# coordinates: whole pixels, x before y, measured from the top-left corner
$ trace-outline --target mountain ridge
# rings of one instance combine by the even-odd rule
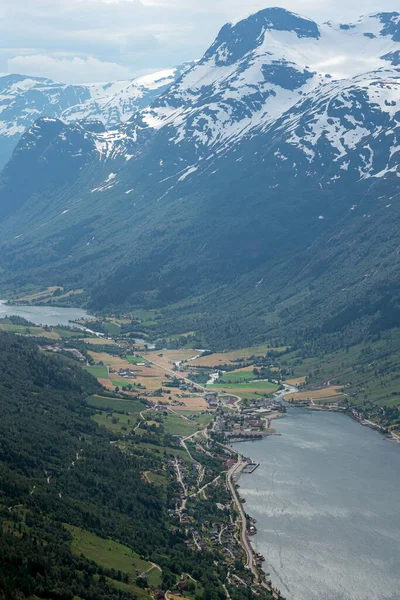
[[[293,322],[303,337],[309,328],[322,328],[358,297],[376,309],[358,328],[356,316],[348,326],[365,332],[377,316],[380,297],[385,298],[398,268],[398,237],[396,228],[400,147],[399,72],[396,63],[400,17],[398,13],[371,15],[349,25],[328,23],[319,26],[303,20],[312,36],[298,35],[298,16],[281,9],[267,9],[254,18],[220,31],[250,31],[250,52],[239,48],[237,61],[226,65],[225,34],[220,34],[205,55],[151,104],[117,129],[90,131],[84,122],[61,125],[44,152],[34,148],[35,136],[28,130],[3,173],[0,206],[7,218],[0,223],[3,260],[2,286],[15,286],[16,272],[24,281],[86,288],[86,300],[96,309],[136,305],[164,307],[172,320],[179,317],[186,332],[207,321],[208,336],[224,329],[229,311],[242,315],[249,332],[289,332]],[[279,29],[264,28],[267,15],[279,16]],[[340,39],[342,53],[328,73],[325,61],[331,61]],[[28,184],[18,181],[23,156]],[[22,210],[17,208],[15,198],[25,198]],[[282,30],[285,15],[291,31]],[[50,178],[59,169],[66,177]],[[314,70],[322,54],[325,62]],[[368,60],[369,71],[362,70]]]
[[[130,119],[134,113],[151,103],[157,96],[168,88],[174,80],[193,63],[188,63],[127,81],[93,84],[65,84],[42,77],[36,77],[17,74],[4,75],[0,77],[0,169],[9,159],[22,134],[40,117],[57,117],[68,123],[87,118],[101,120],[105,126],[112,127]]]

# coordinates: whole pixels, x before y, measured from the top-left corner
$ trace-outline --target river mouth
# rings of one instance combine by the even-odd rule
[[[260,467],[251,475],[243,474],[240,479],[240,495],[246,498],[246,512],[257,519],[257,534],[250,539],[256,550],[265,556],[264,570],[270,572],[272,583],[289,600],[397,600],[400,596],[400,520],[398,516],[398,500],[400,496],[400,449],[372,430],[363,427],[343,414],[290,409],[287,418],[274,422],[279,435],[255,443],[247,442],[235,446],[241,453],[260,463]]]

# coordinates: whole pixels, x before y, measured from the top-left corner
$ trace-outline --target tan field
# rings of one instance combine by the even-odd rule
[[[134,379],[132,383],[139,384],[145,387],[147,391],[153,391],[158,389],[162,387],[162,382],[165,380],[164,377],[147,377],[139,376],[135,379]]]
[[[201,411],[207,409],[207,403],[201,395],[197,397],[183,398],[175,398],[179,401],[184,402],[185,406],[173,406],[174,411],[183,411],[187,410],[194,411]]]
[[[196,350],[168,350],[156,352],[150,352],[141,354],[143,357],[166,369],[171,370],[174,363],[179,361],[188,360],[199,354]],[[159,354],[163,354],[162,358]]]
[[[112,355],[104,352],[99,352],[101,353],[89,351],[88,354],[92,357],[94,361],[99,362],[103,362],[104,364],[113,368],[132,368],[133,365],[126,360],[117,356]]]
[[[274,350],[281,351],[285,349],[284,347],[280,348],[269,348],[265,343],[260,345],[244,349],[212,354],[211,355],[203,356],[190,363],[194,366],[213,367],[218,367],[227,364],[233,363],[237,359],[242,359],[246,360],[253,356],[263,356],[270,350]]]
[[[50,286],[45,290],[28,295],[18,298],[19,301],[24,301],[28,302],[32,301],[39,300],[53,294],[57,289],[63,291],[63,288],[59,286]]]
[[[306,378],[304,375],[303,377],[299,377],[286,380],[283,382],[290,385],[297,386],[305,384]]]
[[[294,393],[290,393],[285,395],[285,399],[303,400],[307,400],[320,401],[331,399],[337,399],[341,396],[343,396],[342,388],[339,388],[334,386],[330,386],[325,388],[317,390],[312,390]]]
[[[116,343],[111,340],[101,337],[95,337],[91,338],[82,338],[82,341],[89,344],[94,345],[116,345],[114,344]]]
[[[138,366],[134,364],[131,364],[131,369],[136,372],[138,377],[150,378],[157,377],[163,377],[165,380],[165,374],[166,376],[165,370],[160,367],[156,365],[151,364],[151,366]]]
[[[255,369],[254,365],[249,365],[249,366],[241,368],[231,372],[230,373],[248,372],[253,372],[254,367]]]
[[[109,379],[103,379],[99,378],[98,380],[101,385],[107,389],[111,391],[113,391],[115,387]]]

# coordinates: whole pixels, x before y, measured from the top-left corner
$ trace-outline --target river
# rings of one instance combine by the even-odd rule
[[[400,600],[400,447],[342,414],[291,409],[287,417],[274,422],[274,426],[281,435],[234,445],[241,453],[261,463],[254,473],[240,477],[240,495],[246,499],[245,510],[257,519],[257,534],[251,539],[255,549],[266,557],[264,569],[270,572],[272,582],[288,600]]]
[[[0,318],[14,315],[22,317],[31,322],[37,325],[46,325],[50,326],[63,325],[71,325],[70,321],[74,321],[80,319],[87,319],[91,317],[86,311],[76,308],[48,306],[27,306],[13,305],[7,306],[4,301],[0,301]]]

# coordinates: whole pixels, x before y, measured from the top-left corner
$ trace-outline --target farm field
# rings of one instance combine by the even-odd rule
[[[331,386],[316,390],[312,390],[286,394],[285,399],[303,400],[307,400],[320,401],[330,399],[338,399],[343,396],[343,392],[341,387],[336,386]]]
[[[113,355],[105,352],[98,352],[88,351],[89,355],[92,357],[95,362],[102,362],[106,365],[115,369],[122,368],[126,368],[128,369],[132,367],[130,362],[118,356]]]
[[[234,371],[226,373],[216,381],[221,384],[230,383],[228,384],[244,383],[247,381],[254,380],[255,378],[253,372],[252,367],[251,370],[245,371]]]
[[[135,415],[129,415],[118,413],[101,413],[103,414],[98,413],[94,415],[93,420],[99,425],[103,426],[109,431],[114,433],[129,432],[134,426],[137,422],[138,418],[140,419],[138,411]],[[142,406],[142,410],[146,408]]]
[[[115,342],[102,336],[98,336],[100,337],[91,337],[83,338],[83,341],[91,345],[99,345],[103,346],[105,345],[116,346]]]
[[[71,298],[74,296],[82,294],[84,290],[80,288],[81,289],[74,289],[67,292],[54,297],[44,298],[42,302],[46,304],[51,303],[52,303],[56,304],[58,301],[66,299]]]
[[[299,386],[305,384],[306,378],[307,377],[303,376],[301,377],[297,377],[290,379],[285,380],[284,383],[295,386]]]
[[[272,348],[265,344],[260,344],[255,346],[243,349],[225,352],[216,353],[201,357],[191,362],[191,366],[216,367],[220,367],[226,364],[235,364],[239,359],[243,359],[245,361],[249,359],[253,356],[264,356],[269,351],[282,351],[286,349],[286,347]]]
[[[187,411],[192,412],[207,410],[208,406],[207,403],[202,395],[195,397],[180,397],[176,396],[176,399],[184,403],[185,406],[174,406],[174,410],[181,412],[186,413]]]
[[[163,368],[171,370],[175,362],[182,361],[187,361],[200,353],[195,350],[180,349],[182,350],[164,350],[159,352],[143,353],[143,357],[148,359],[156,364],[161,365]],[[189,367],[193,362],[189,362],[187,366]],[[158,355],[162,354],[162,356]]]
[[[57,290],[63,291],[63,288],[59,286],[50,286],[44,290],[36,292],[33,292],[24,296],[18,297],[18,301],[23,302],[33,302],[42,300],[42,299],[52,295]]]
[[[129,399],[111,398],[104,396],[97,395],[93,395],[86,399],[89,406],[96,408],[100,410],[106,410],[106,409],[125,412],[138,413],[146,408],[146,406],[137,400],[133,399]]]
[[[126,360],[130,363],[134,363],[132,364],[147,362],[147,359],[141,356],[126,355]]]
[[[146,472],[148,480],[152,483],[163,486],[167,485],[168,481],[167,475],[159,473],[156,473],[152,471],[148,471]]]
[[[92,365],[94,366],[84,366],[85,370],[98,379],[108,379],[108,370],[106,366],[96,365]]]
[[[136,379],[119,377],[118,375],[111,374],[112,379],[110,380],[113,386],[119,386],[117,387],[127,386],[129,383],[133,388],[137,387]]]
[[[0,325],[0,330],[23,335],[30,337],[45,337],[49,339],[58,340],[60,339],[60,335],[55,331],[47,331],[40,326],[36,326],[16,325],[15,324],[2,322]]]
[[[170,414],[164,419],[164,427],[166,432],[172,435],[180,435],[187,436],[192,434],[199,430],[204,428],[204,424],[202,425],[195,421],[190,420]]]
[[[141,573],[152,568],[152,564],[142,559],[132,550],[126,546],[115,542],[109,539],[104,539],[88,531],[69,525],[64,526],[71,532],[73,539],[71,546],[72,551],[78,555],[82,554],[89,559],[106,568],[118,570],[129,575],[132,580],[137,578],[136,569]]]

